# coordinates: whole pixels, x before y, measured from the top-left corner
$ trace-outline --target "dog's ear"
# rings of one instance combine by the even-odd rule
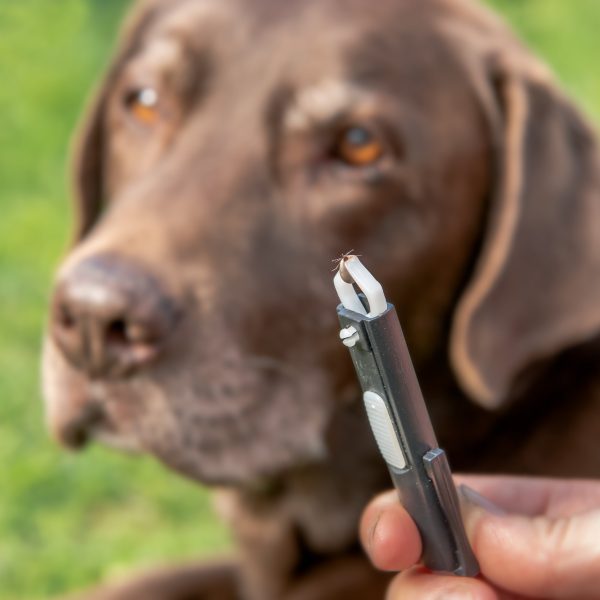
[[[496,408],[506,401],[526,368],[591,337],[600,330],[600,157],[595,134],[535,60],[517,43],[503,38],[500,48],[475,77],[477,88],[488,116],[497,158],[495,180],[490,195],[490,207],[479,254],[472,277],[457,304],[451,331],[450,352],[454,370],[462,387],[475,400],[487,408]],[[506,45],[516,48],[512,56],[503,55]]]
[[[75,138],[73,146],[71,171],[72,175],[72,195],[74,202],[74,213],[75,217],[72,240],[77,244],[92,228],[101,214],[105,199],[104,173],[103,165],[106,148],[105,113],[107,98],[124,63],[136,50],[141,42],[143,35],[159,10],[159,0],[140,1],[126,21],[121,31],[119,45],[112,61],[102,81],[90,100]]]

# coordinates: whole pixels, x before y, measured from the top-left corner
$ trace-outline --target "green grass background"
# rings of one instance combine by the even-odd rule
[[[0,0],[0,598],[4,600],[49,598],[124,573],[132,568],[225,550],[229,543],[226,533],[213,517],[207,492],[164,470],[150,459],[127,457],[96,446],[80,456],[63,453],[49,440],[44,430],[39,377],[39,348],[52,270],[65,246],[69,231],[66,161],[68,142],[83,100],[108,57],[117,26],[128,2],[115,0]],[[596,0],[491,0],[492,5],[507,16],[534,49],[552,65],[566,86],[596,120],[600,117],[600,77],[596,69],[600,51],[600,3]]]

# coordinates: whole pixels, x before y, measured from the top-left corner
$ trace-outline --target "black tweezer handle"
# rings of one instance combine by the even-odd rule
[[[349,350],[364,393],[365,405],[376,440],[388,465],[392,480],[402,503],[416,523],[423,541],[423,562],[430,570],[475,577],[479,571],[479,566],[468,542],[460,514],[457,495],[445,453],[438,446],[395,309],[388,303],[386,312],[373,318],[351,311],[340,305],[337,310],[342,328],[353,327],[356,331],[355,343]]]

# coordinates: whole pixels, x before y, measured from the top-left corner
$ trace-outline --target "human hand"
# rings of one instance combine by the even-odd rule
[[[421,540],[416,525],[398,501],[395,491],[383,494],[372,501],[363,514],[360,529],[362,543],[374,565],[383,570],[402,571],[392,581],[388,594],[388,600],[415,599],[423,600],[444,599],[502,600],[526,598],[570,599],[575,600],[600,599],[600,482],[499,476],[456,476],[466,531],[481,568],[480,578],[468,578],[432,573],[417,564],[421,553]]]

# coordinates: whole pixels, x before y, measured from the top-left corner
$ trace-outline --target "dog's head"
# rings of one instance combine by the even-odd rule
[[[65,443],[76,446],[89,437],[148,452],[188,475],[209,482],[241,482],[321,460],[327,452],[326,433],[334,411],[357,392],[346,351],[338,339],[330,260],[351,249],[361,253],[399,309],[415,359],[420,364],[445,344],[459,382],[474,401],[493,408],[508,399],[517,379],[529,365],[590,336],[599,326],[598,291],[600,251],[597,152],[593,136],[541,67],[494,18],[466,1],[387,0],[383,2],[176,0],[142,2],[125,28],[121,46],[96,96],[83,129],[75,163],[76,229],[74,243],[58,274],[45,353],[45,384],[50,426]]]

